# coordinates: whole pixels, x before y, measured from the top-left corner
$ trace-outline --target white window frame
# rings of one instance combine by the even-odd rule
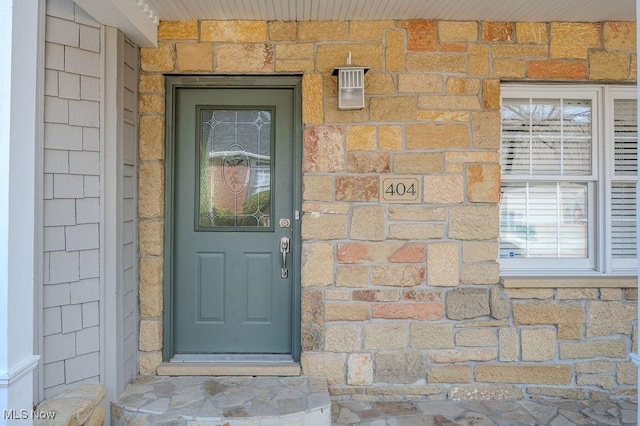
[[[637,99],[637,86],[583,85],[566,85],[502,84],[501,89],[501,98],[590,99],[592,107],[592,172],[590,176],[573,176],[559,177],[556,181],[589,182],[588,199],[588,258],[580,259],[564,258],[560,259],[512,258],[499,258],[502,276],[630,276],[636,274],[636,259],[613,259],[611,251],[611,183],[614,179],[614,112],[613,105],[614,99]],[[503,182],[533,182],[546,180],[537,175],[506,175],[501,176]]]

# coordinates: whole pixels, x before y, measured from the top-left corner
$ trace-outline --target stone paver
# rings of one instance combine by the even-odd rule
[[[409,426],[413,425],[434,426],[534,426],[613,425],[620,426],[637,424],[637,403],[630,401],[600,401],[596,400],[576,401],[564,401],[545,400],[539,401],[523,400],[497,401],[428,401],[374,402],[334,401],[332,407],[332,425],[337,426],[355,425],[378,426]]]
[[[169,424],[178,426],[221,425],[239,426],[244,425],[277,425],[282,424],[313,425],[330,425],[330,403],[327,387],[326,379],[317,377],[177,377],[141,376],[133,382],[113,405],[111,420],[112,425],[144,425]]]
[[[116,426],[134,424],[139,426],[165,424],[180,426],[209,426],[218,425],[241,426],[284,425],[317,426],[329,425],[402,426],[511,426],[637,425],[637,403],[632,400],[535,400],[403,401],[367,402],[363,401],[330,401],[326,379],[317,377],[227,377],[195,376],[181,377],[139,376],[112,406],[111,424]]]

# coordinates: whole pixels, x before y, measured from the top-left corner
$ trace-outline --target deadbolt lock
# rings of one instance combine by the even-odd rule
[[[291,222],[290,219],[287,218],[283,218],[279,220],[279,226],[282,228],[288,228],[291,226]]]

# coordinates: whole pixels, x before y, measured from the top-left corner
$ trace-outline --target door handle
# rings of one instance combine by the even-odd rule
[[[282,237],[280,241],[280,251],[282,254],[282,259],[281,278],[288,278],[287,255],[290,251],[290,239],[287,237]]]

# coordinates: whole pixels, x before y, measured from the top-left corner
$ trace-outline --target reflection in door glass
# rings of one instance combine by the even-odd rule
[[[199,144],[200,183],[198,224],[200,228],[236,227],[270,227],[271,203],[271,111],[243,110],[201,110],[201,137]]]

